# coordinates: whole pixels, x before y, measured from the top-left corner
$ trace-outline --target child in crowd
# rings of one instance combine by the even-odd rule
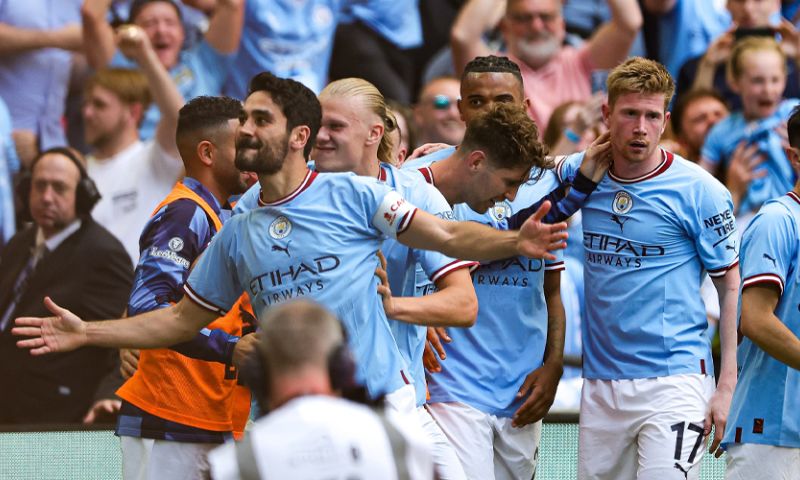
[[[782,195],[791,189],[796,179],[795,175],[783,149],[786,140],[785,123],[798,100],[782,98],[786,80],[786,58],[778,43],[774,39],[765,37],[751,37],[742,40],[735,46],[727,66],[727,75],[730,86],[742,98],[742,110],[735,112],[715,125],[709,133],[702,150],[701,165],[724,180],[731,193],[739,223],[746,222],[764,202]]]

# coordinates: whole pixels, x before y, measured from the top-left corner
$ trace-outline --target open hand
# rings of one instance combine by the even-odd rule
[[[566,240],[568,236],[566,232],[567,224],[563,222],[551,225],[543,223],[542,220],[551,207],[550,201],[545,201],[535,213],[525,221],[519,231],[517,242],[517,249],[519,254],[531,258],[539,258],[547,260],[555,260],[556,256],[550,253],[552,251],[566,248]]]
[[[49,297],[45,297],[44,302],[45,307],[56,316],[43,318],[35,317],[20,317],[15,320],[15,326],[12,330],[12,335],[32,337],[28,339],[17,341],[18,348],[30,348],[33,355],[41,355],[49,353],[72,351],[87,344],[86,329],[86,323],[71,312],[59,306]]]

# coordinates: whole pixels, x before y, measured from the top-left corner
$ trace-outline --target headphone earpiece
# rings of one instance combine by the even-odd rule
[[[89,215],[101,196],[94,181],[89,176],[87,171],[82,162],[72,149],[64,147],[54,147],[39,153],[30,165],[30,169],[19,176],[15,190],[17,198],[17,204],[22,207],[20,217],[24,220],[28,221],[32,220],[30,213],[29,198],[32,186],[32,172],[37,162],[46,155],[51,154],[60,154],[70,159],[80,171],[80,179],[76,187],[76,200],[75,207],[77,215],[82,216]]]

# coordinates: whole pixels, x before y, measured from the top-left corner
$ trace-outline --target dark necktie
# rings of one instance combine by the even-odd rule
[[[0,332],[4,331],[9,323],[18,303],[24,294],[31,276],[34,271],[36,266],[48,248],[43,244],[37,247],[33,247],[30,258],[18,275],[13,287],[10,301],[0,320]]]

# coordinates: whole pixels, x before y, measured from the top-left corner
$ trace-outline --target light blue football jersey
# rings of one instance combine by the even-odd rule
[[[548,324],[547,307],[543,291],[544,271],[549,270],[564,270],[564,265],[559,252],[557,260],[550,262],[522,257],[517,257],[481,264],[472,276],[479,304],[478,316],[475,325],[469,329],[451,328],[447,330],[453,342],[444,346],[448,358],[442,362],[442,372],[427,375],[431,402],[463,402],[489,414],[510,418],[522,403],[523,399],[517,399],[516,395],[526,376],[542,364]],[[514,201],[498,203],[485,214],[476,213],[464,204],[455,205],[454,210],[456,219],[480,222],[498,229],[507,229],[507,219],[516,212],[529,206],[542,198],[560,184],[554,171],[547,171],[537,182],[532,179],[521,186]],[[418,272],[418,293],[430,293],[434,287]],[[419,169],[427,166],[424,161],[415,164]]]
[[[800,448],[800,372],[775,359],[745,337],[738,349],[739,378],[731,405],[724,443],[756,443],[783,447]],[[742,289],[757,285],[771,284],[780,287],[781,295],[775,314],[795,336],[800,336],[800,197],[792,192],[765,204],[754,218],[744,234],[742,244]]]
[[[654,171],[635,179],[621,179],[608,172],[582,208],[584,256],[585,304],[582,326],[584,357],[584,378],[605,380],[644,378],[690,373],[713,373],[708,325],[704,305],[699,293],[701,281],[706,271],[712,278],[722,276],[738,262],[738,235],[729,192],[704,169],[682,158],[662,150],[662,162]],[[557,167],[560,178],[567,180],[575,174],[584,155],[580,153],[565,157]]]
[[[408,383],[407,366],[395,342],[376,290],[379,281],[374,273],[378,263],[376,253],[386,238],[395,236],[409,226],[416,209],[395,191],[376,179],[360,177],[350,173],[320,174],[310,171],[304,181],[292,194],[281,200],[233,217],[214,238],[187,279],[186,294],[201,306],[220,313],[226,311],[245,290],[249,294],[255,313],[260,314],[264,308],[296,298],[310,298],[332,310],[345,324],[350,346],[358,365],[357,380],[364,382],[371,396],[392,392]]]
[[[420,264],[422,274],[428,279],[435,281],[458,269],[476,265],[476,262],[469,262],[453,259],[435,251],[412,249],[392,239],[387,239],[381,249],[387,261],[387,272],[391,289],[394,296],[410,297],[415,296],[416,266]],[[450,220],[454,219],[452,209],[438,190],[425,182],[423,178],[415,172],[402,170],[388,164],[382,163],[378,180],[397,190],[400,195],[418,208],[444,219]],[[418,406],[424,404],[426,399],[426,391],[422,356],[424,349],[427,327],[407,323],[390,319],[389,324],[401,353],[408,366],[415,385]],[[258,207],[260,185],[256,184],[247,191],[236,204],[235,213],[243,213]]]
[[[387,239],[381,248],[387,260],[387,271],[392,292],[394,296],[415,297],[416,269],[420,268],[422,273],[432,284],[450,273],[461,268],[468,268],[478,263],[457,260],[433,251],[411,249],[393,239]],[[434,187],[428,184],[417,172],[400,170],[388,164],[382,164],[380,180],[397,190],[400,195],[418,208],[444,219],[454,220],[453,211],[440,192]],[[418,407],[426,402],[425,374],[422,360],[428,327],[390,319],[390,327],[402,355],[409,367],[416,391]]]
[[[783,149],[783,137],[775,130],[785,125],[793,109],[800,101],[793,99],[784,100],[773,115],[764,119],[748,122],[741,112],[736,112],[723,119],[710,130],[702,149],[702,157],[715,165],[721,165],[723,169],[727,169],[734,151],[742,140],[748,145],[757,143],[759,151],[764,157],[764,161],[754,172],[766,172],[765,176],[752,180],[739,208],[740,213],[756,212],[765,201],[781,196],[792,188],[797,178]]]

